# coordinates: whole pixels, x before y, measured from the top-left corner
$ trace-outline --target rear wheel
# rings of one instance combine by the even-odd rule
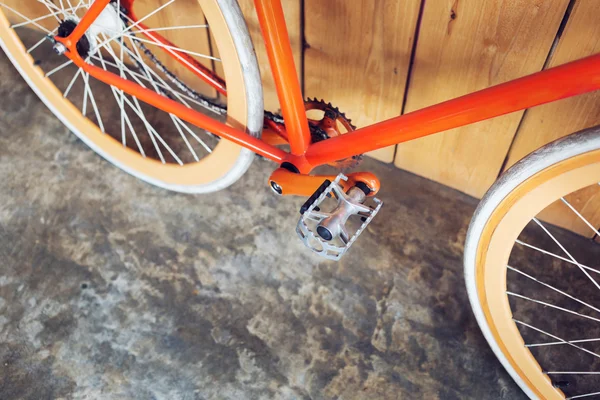
[[[471,304],[479,324],[487,340],[501,362],[514,379],[531,398],[552,399],[600,398],[600,246],[599,242],[600,187],[600,128],[592,128],[553,143],[533,153],[507,171],[488,192],[478,207],[468,232],[465,250],[465,276]],[[568,231],[555,225],[569,226]]]
[[[0,0],[0,45],[27,82],[54,114],[93,150],[121,169],[147,182],[171,190],[193,193],[211,192],[226,187],[236,181],[248,168],[254,157],[252,152],[191,125],[174,116],[143,103],[136,98],[94,79],[72,64],[68,59],[53,52],[50,38],[60,32],[68,34],[94,1],[88,0],[40,0],[34,3],[17,0]],[[216,119],[224,121],[255,136],[260,134],[263,121],[262,88],[255,56],[242,14],[235,0],[117,0],[111,2],[85,35],[77,50],[84,53],[87,62],[115,73]],[[220,73],[227,83],[227,95],[220,94],[198,77],[207,71]]]

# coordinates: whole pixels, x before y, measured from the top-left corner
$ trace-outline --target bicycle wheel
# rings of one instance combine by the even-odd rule
[[[556,141],[531,154],[507,171],[483,198],[470,225],[465,246],[465,278],[472,308],[486,339],[505,368],[530,398],[555,399],[600,398],[600,385],[597,378],[600,373],[600,311],[598,298],[600,275],[600,244],[594,239],[598,239],[598,208],[593,206],[600,198],[600,128],[595,127]],[[572,219],[571,227],[586,237],[561,228],[543,220],[561,223],[564,219],[553,217],[558,211]]]
[[[18,0],[0,0],[0,45],[23,77],[51,111],[90,148],[121,169],[149,183],[171,190],[192,193],[204,193],[223,189],[237,180],[247,169],[254,158],[253,152],[219,138],[99,81],[93,79],[62,56],[53,53],[51,41],[46,38],[72,29],[94,1],[88,0],[41,0],[29,2]],[[214,118],[222,120],[255,136],[260,136],[263,120],[262,87],[255,55],[242,14],[235,0],[136,0],[113,0],[86,33],[82,47],[87,62],[108,70]],[[227,83],[227,96],[220,95],[200,79],[199,74],[219,70]]]

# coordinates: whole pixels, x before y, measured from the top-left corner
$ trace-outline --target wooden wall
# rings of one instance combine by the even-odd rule
[[[600,52],[600,0],[327,0],[283,0],[305,96],[322,98],[339,107],[360,127],[596,53]],[[583,128],[600,124],[600,93],[592,93],[496,118],[371,153],[373,157],[480,198],[502,172],[528,153],[553,140]],[[268,106],[277,106],[261,41],[251,0],[240,0],[247,15],[265,78]],[[600,186],[572,196],[569,201],[598,227],[600,224],[600,199]],[[554,204],[543,218],[591,237],[590,229],[562,204]]]

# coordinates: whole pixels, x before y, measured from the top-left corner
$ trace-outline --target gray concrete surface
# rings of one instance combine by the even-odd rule
[[[381,195],[386,204],[379,215],[342,262],[327,262],[309,253],[296,237],[295,230],[301,198],[276,198],[265,185],[273,164],[257,159],[244,179],[227,190],[206,197],[169,193],[134,179],[99,158],[54,118],[1,55],[0,73],[0,399],[510,399],[525,398],[492,355],[473,318],[464,288],[461,257],[466,230],[477,201],[453,190],[368,159],[362,167],[376,173],[384,183]]]

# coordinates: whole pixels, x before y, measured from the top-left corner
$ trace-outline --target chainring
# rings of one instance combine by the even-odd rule
[[[319,110],[324,112],[323,116],[320,120],[308,119],[311,133],[311,142],[314,143],[354,131],[357,128],[352,124],[350,119],[346,117],[344,113],[330,103],[325,103],[325,101],[315,98],[305,100],[305,108],[307,112],[311,110]],[[342,159],[329,164],[339,169],[344,170],[354,168],[360,164],[363,158],[362,154]],[[345,132],[340,131],[340,126],[344,128]]]

